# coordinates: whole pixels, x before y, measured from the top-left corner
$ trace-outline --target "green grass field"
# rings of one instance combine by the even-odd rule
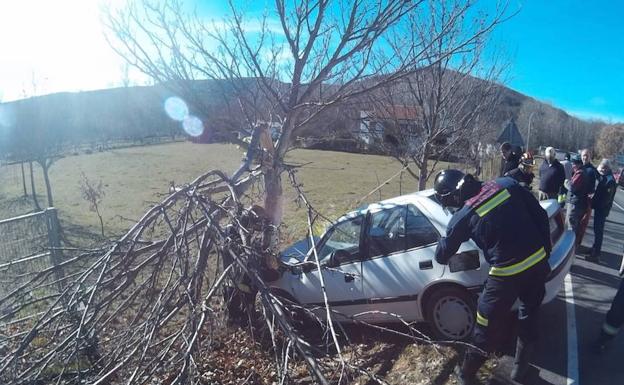
[[[80,187],[81,171],[94,181],[102,181],[105,193],[101,206],[107,237],[117,237],[130,227],[151,205],[162,200],[168,193],[170,181],[180,184],[192,181],[197,176],[211,169],[221,169],[229,173],[233,172],[240,163],[243,152],[234,145],[218,144],[194,144],[185,142],[129,148],[99,153],[70,156],[59,160],[51,167],[50,174],[56,206],[65,230],[80,232],[87,242],[90,235],[95,243],[99,229],[97,215],[89,210],[89,205],[81,196]],[[302,183],[311,203],[326,216],[334,218],[357,206],[361,198],[400,170],[400,164],[389,157],[314,150],[295,150],[288,155],[287,162],[294,164],[306,164],[298,172],[298,178]],[[6,218],[32,211],[31,199],[23,198],[20,166],[2,166],[0,170],[0,218]],[[305,233],[306,211],[298,208],[294,201],[295,194],[284,174],[285,208],[284,231],[295,238]],[[368,198],[367,202],[375,201],[415,191],[418,182],[405,172],[402,181],[397,177]],[[35,173],[39,200],[42,205],[46,204],[45,189],[40,169],[36,168]],[[446,168],[449,164],[441,162],[437,168]]]

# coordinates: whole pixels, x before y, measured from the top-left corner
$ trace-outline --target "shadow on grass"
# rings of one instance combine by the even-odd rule
[[[35,211],[33,201],[30,196],[23,197],[25,196],[7,198],[3,196],[0,199],[0,219],[6,219],[31,213]],[[39,203],[43,202],[44,197],[38,195]]]
[[[112,240],[108,237],[103,237],[100,232],[95,231],[87,226],[82,225],[72,222],[66,218],[60,217],[61,229],[61,237],[64,244],[69,247],[83,248],[96,247],[107,246]]]

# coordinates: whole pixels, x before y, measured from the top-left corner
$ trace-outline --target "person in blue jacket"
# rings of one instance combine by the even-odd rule
[[[519,313],[519,332],[513,369],[511,375],[512,379],[519,380],[525,375],[529,365],[528,361],[538,336],[538,311],[545,294],[545,282],[550,272],[548,258],[552,248],[547,214],[533,195],[511,178],[503,177],[484,183],[477,181],[472,175],[451,169],[440,172],[436,177],[434,187],[437,199],[444,207],[457,208],[448,225],[446,236],[440,239],[435,255],[437,263],[446,264],[457,251],[462,243],[471,239],[481,248],[491,268],[477,307],[476,324],[471,341],[477,349],[469,349],[457,374],[462,385],[476,383],[476,373],[486,359],[485,353],[496,351],[500,342],[495,339],[501,329],[509,326],[504,323],[516,299],[521,301]]]
[[[598,176],[598,181],[592,201],[592,205],[594,212],[594,242],[587,258],[587,260],[599,263],[604,235],[604,229],[606,221],[612,207],[617,187],[616,181],[611,170],[611,165],[609,159],[603,159],[597,168]]]

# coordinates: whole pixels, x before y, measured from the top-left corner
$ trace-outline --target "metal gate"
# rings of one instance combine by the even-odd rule
[[[3,298],[13,290],[27,282],[36,274],[41,271],[60,264],[62,257],[60,249],[60,229],[56,208],[49,208],[43,211],[0,221],[0,298]],[[55,276],[63,275],[60,269]]]

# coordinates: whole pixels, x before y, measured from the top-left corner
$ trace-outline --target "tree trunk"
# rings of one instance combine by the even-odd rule
[[[37,211],[37,212],[42,210],[40,206],[38,201],[37,196],[34,179],[33,166],[32,161],[29,162],[30,171],[31,189],[34,207],[35,211]]]
[[[21,165],[21,169],[23,186],[23,196],[26,197],[28,196],[26,184],[25,173],[24,166],[24,162],[21,162],[20,165]]]
[[[265,210],[274,225],[278,225],[281,223],[283,212],[283,193],[281,179],[281,171],[277,166],[268,170],[267,171],[264,176],[265,194]]]
[[[428,153],[429,145],[425,143],[421,159],[419,170],[418,190],[421,191],[425,189],[428,176],[428,159],[429,155]]]
[[[100,222],[101,228],[101,234],[103,238],[105,236],[104,231],[104,226],[103,219],[99,212],[99,210],[96,206],[96,212]]]
[[[50,165],[47,162],[47,160],[43,160],[42,162],[39,162],[42,168],[43,172],[44,179],[46,187],[47,196],[48,202],[48,207],[54,207],[52,193],[50,181],[49,176],[49,169]]]

